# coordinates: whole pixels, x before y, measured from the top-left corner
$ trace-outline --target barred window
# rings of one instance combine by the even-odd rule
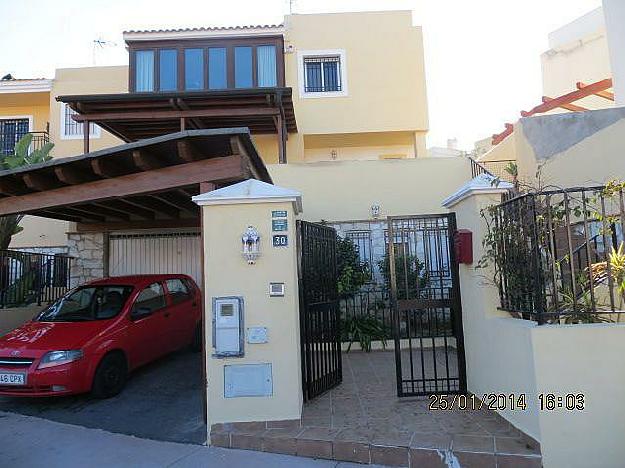
[[[370,273],[372,275],[373,261],[371,239],[371,232],[368,230],[353,230],[346,232],[346,238],[350,239],[355,245],[357,249],[360,261],[368,264]]]
[[[72,116],[78,114],[66,104],[62,102],[61,117],[61,137],[66,139],[81,138],[83,137],[83,124],[74,120]],[[90,137],[96,138],[100,137],[100,127],[93,123],[90,123]]]
[[[314,57],[304,57],[304,70],[305,92],[338,92],[342,90],[341,73],[341,63],[340,56],[316,56]]]

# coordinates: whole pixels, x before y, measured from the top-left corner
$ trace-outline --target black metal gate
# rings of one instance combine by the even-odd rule
[[[309,400],[334,387],[341,383],[342,377],[339,310],[338,305],[336,257],[336,230],[327,226],[301,221],[297,221],[298,245],[298,260],[302,377],[304,400]]]
[[[466,393],[466,375],[461,318],[461,307],[458,277],[458,268],[453,247],[453,235],[456,229],[455,214],[442,214],[405,217],[388,217],[389,271],[393,312],[393,332],[395,352],[398,396],[414,396],[441,393]]]

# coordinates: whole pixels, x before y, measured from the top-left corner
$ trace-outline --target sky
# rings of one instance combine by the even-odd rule
[[[401,9],[413,11],[413,23],[423,27],[430,127],[427,146],[445,146],[448,138],[457,138],[461,149],[471,149],[475,141],[503,130],[504,122],[518,120],[520,110],[534,107],[542,97],[540,54],[547,50],[548,33],[601,5],[601,0],[293,0],[294,13],[304,13]],[[16,78],[53,77],[55,68],[127,64],[127,56],[122,37],[123,30],[280,23],[291,6],[287,0],[0,0],[0,74],[12,73]],[[106,45],[94,47],[94,40],[104,41]]]

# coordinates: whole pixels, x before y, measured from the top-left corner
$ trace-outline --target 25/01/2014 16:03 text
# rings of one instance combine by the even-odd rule
[[[512,410],[513,411],[525,411],[528,407],[528,398],[527,394],[521,393],[517,394],[495,393],[488,393],[481,396],[482,397],[472,394],[468,395],[456,394],[449,395],[445,394],[434,394],[429,396],[429,410],[434,411],[459,410],[479,410],[486,409],[494,411]],[[569,411],[581,411],[585,409],[585,395],[582,393],[569,393],[561,395],[554,393],[540,393],[537,397],[537,405],[539,410],[544,411],[551,411],[562,409]]]

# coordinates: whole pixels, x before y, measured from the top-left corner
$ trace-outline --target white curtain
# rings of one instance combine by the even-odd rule
[[[257,46],[257,67],[258,87],[273,87],[277,86],[276,67],[276,47],[272,45]]]
[[[135,52],[135,90],[138,92],[149,92],[154,90],[154,51],[150,50],[143,50]]]

